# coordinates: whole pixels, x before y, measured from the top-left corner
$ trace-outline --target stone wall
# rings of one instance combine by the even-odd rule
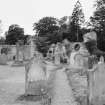
[[[28,60],[34,55],[35,47],[36,49],[35,45],[23,45],[22,47],[18,47],[18,49],[16,45],[0,45],[0,55],[2,55],[2,49],[5,48],[7,49],[7,53],[6,54],[8,58],[9,61],[15,59],[16,59],[17,56],[20,56],[22,55],[23,57],[24,55],[24,60]],[[19,52],[19,54],[19,55],[16,53]],[[22,54],[20,55],[20,52]]]

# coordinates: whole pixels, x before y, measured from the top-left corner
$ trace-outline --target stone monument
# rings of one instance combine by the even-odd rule
[[[16,44],[16,58],[13,64],[11,65],[14,66],[23,66],[24,64],[24,52],[23,54],[24,48],[23,43],[20,39]]]
[[[37,55],[33,58],[31,59],[29,63],[25,65],[26,77],[26,81],[25,85],[26,83],[25,91],[26,89],[25,94],[28,95],[41,95],[42,94],[41,90],[44,89],[45,89],[46,85],[46,78],[44,69],[44,65],[42,61],[42,56],[41,58],[39,54]]]

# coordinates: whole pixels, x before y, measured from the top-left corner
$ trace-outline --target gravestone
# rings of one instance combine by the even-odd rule
[[[13,66],[24,66],[24,64],[23,59],[24,61],[23,54],[24,48],[23,43],[20,39],[18,43],[17,41],[16,48],[16,58],[12,65]]]
[[[88,105],[87,102],[87,93],[86,95],[87,91],[87,79],[86,72],[88,68],[88,60],[89,54],[83,43],[76,43],[78,42],[75,43],[71,46],[73,46],[73,49],[71,53],[70,60],[70,64],[68,68],[68,74],[67,72],[69,80],[73,90],[74,95],[77,101],[78,103],[79,101],[80,105]]]
[[[88,69],[83,67],[72,65],[71,65],[67,68],[67,72],[69,83],[72,88],[73,93],[75,98],[78,103],[80,103],[80,105],[88,105],[87,102],[87,78],[86,73],[82,72],[87,70]]]
[[[38,59],[40,58],[36,59],[38,58],[34,58],[31,60],[30,61],[27,65],[26,63],[25,69],[26,73],[26,84],[25,82],[26,85],[25,90],[26,90],[25,94],[28,95],[41,95],[42,94],[41,89],[45,88],[43,89],[45,89],[46,85],[46,81],[45,83],[46,79],[44,69],[42,62]]]
[[[93,67],[93,69],[91,69],[90,73],[89,71],[89,95],[90,103],[93,105],[104,105],[105,103],[105,62],[104,64],[102,57],[101,60],[98,64]]]
[[[30,56],[29,54],[30,58],[30,59],[34,56],[35,48],[36,47],[34,43],[34,41],[32,37],[29,37],[27,41],[28,41],[29,46],[29,50]]]
[[[59,43],[57,43],[55,49],[55,54],[54,52],[55,58],[55,64],[59,65],[60,63],[64,63],[65,62],[66,63],[67,62],[67,58],[65,46],[63,44]],[[65,61],[64,62],[64,60],[65,60]]]
[[[85,67],[86,68],[87,67],[88,69],[88,60],[89,54],[83,43],[74,43],[72,53],[71,51],[70,61],[70,65],[79,66],[77,67],[81,66],[79,67]],[[77,47],[75,47],[76,45]],[[76,48],[78,47],[78,49]]]
[[[47,57],[49,60],[54,62],[54,54],[55,48],[55,44],[52,44],[49,49],[47,53]]]
[[[32,46],[28,45],[24,45],[24,52],[23,50],[24,56],[24,60],[27,61],[31,59],[30,54],[30,47]]]
[[[60,64],[60,52],[59,45],[58,44],[60,43],[57,43],[55,48],[55,52],[54,53],[55,59],[54,63],[58,65]]]
[[[15,60],[16,56],[16,45],[9,45],[9,49],[8,53],[7,57],[8,55],[8,60],[11,61]]]
[[[0,65],[6,65],[8,60],[8,59],[7,55],[3,53],[3,54],[0,55]]]

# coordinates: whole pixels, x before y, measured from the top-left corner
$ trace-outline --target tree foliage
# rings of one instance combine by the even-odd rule
[[[58,21],[56,18],[52,17],[45,17],[41,19],[36,23],[34,23],[33,27],[35,28],[32,30],[36,30],[36,31],[40,37],[41,36],[42,36],[48,33],[53,33],[54,31],[58,31],[59,30]]]
[[[19,26],[20,25],[14,24],[10,26],[9,27],[9,28],[7,32],[6,33],[6,44],[11,44],[9,45],[16,44],[16,42],[20,41],[18,40],[23,40],[24,38],[24,29]]]
[[[0,45],[6,44],[5,43],[5,38],[4,37],[0,37]]]
[[[98,46],[100,49],[105,51],[105,45],[104,47],[105,43],[105,0],[97,0],[95,6],[96,9],[93,15],[90,19],[91,20],[91,24],[93,28],[97,33],[98,35],[97,34],[98,39],[97,37],[98,41]]]
[[[95,4],[96,8],[96,12],[95,10],[93,17],[90,18],[91,20],[92,25],[94,29],[98,31],[98,32],[101,31],[101,32],[105,30],[105,3],[103,1],[105,0],[99,0],[101,1],[98,0],[96,6]]]
[[[78,1],[80,0],[78,0],[75,5],[73,11],[71,18],[71,20],[69,26],[69,30],[68,30],[70,34],[69,39],[72,41],[81,41],[82,39],[81,26],[82,25],[83,25],[85,20],[84,17],[84,13],[83,12],[81,3]]]
[[[23,41],[24,45],[29,45],[29,42],[28,41],[31,36],[31,35],[26,34],[25,36],[24,34]]]
[[[82,23],[83,25],[84,19],[84,15],[82,11],[81,3],[78,0],[75,6],[71,17],[65,16],[60,19],[57,19],[53,17],[45,17],[41,19],[36,23],[34,23],[33,27],[37,34],[37,38],[36,43],[38,50],[43,53],[46,52],[50,44],[51,45],[53,43],[61,42],[65,36],[66,39],[64,32],[65,33],[67,32],[68,35],[66,35],[70,40],[71,41],[80,41],[82,40],[81,36],[82,38],[82,32],[80,31],[81,29],[80,30]],[[78,39],[77,36],[77,32],[78,34]]]
[[[59,26],[59,20],[53,17],[45,17],[41,19],[36,23],[34,23],[33,28],[34,26],[34,30],[35,30],[37,34],[37,38],[36,43],[38,51],[40,51],[40,52],[45,54],[47,51],[49,47],[52,43],[56,43],[59,39],[59,37],[57,36],[59,32],[60,27]]]
[[[66,32],[68,28],[68,22],[70,18],[71,17],[65,16],[61,18],[60,19],[59,21],[60,29],[61,32]]]

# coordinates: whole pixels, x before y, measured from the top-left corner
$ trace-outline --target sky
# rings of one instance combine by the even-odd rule
[[[0,0],[0,20],[2,20],[2,26],[1,24],[2,31],[1,36],[5,34],[3,33],[8,30],[9,26],[12,24],[16,24],[20,25],[20,27],[24,28],[25,34],[29,34],[33,35],[34,34],[33,29],[33,23],[38,22],[38,20],[42,18],[43,17],[48,16],[52,16],[56,18],[60,18],[64,16],[69,16],[71,15],[75,4],[77,0]],[[92,14],[94,10],[93,7],[94,0],[80,0],[81,4],[82,2],[83,9],[86,19],[90,19],[89,18]]]

